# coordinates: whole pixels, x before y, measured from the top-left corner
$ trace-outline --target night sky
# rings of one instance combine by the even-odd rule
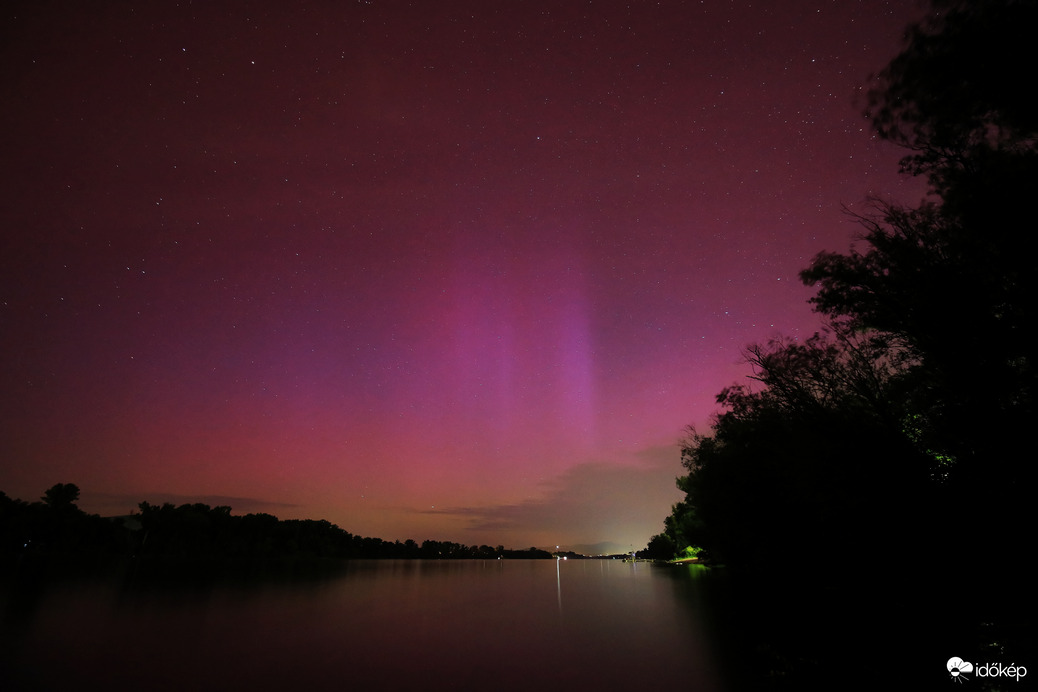
[[[125,515],[140,502],[203,502],[291,518],[324,518],[360,535],[591,550],[642,548],[680,497],[673,480],[682,471],[677,446],[685,425],[708,426],[718,390],[746,376],[742,347],[777,336],[806,337],[820,326],[796,275],[819,250],[846,250],[857,228],[841,208],[863,211],[869,194],[915,203],[923,190],[896,172],[900,151],[875,139],[861,114],[868,78],[897,52],[906,23],[922,14],[915,3],[869,1],[369,2],[12,2],[1,11],[0,364],[0,491],[31,501],[56,482],[75,482],[86,512]]]

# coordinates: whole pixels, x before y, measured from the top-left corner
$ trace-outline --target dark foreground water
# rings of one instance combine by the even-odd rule
[[[605,560],[427,561],[414,560],[244,565],[125,564],[86,571],[80,566],[20,562],[0,568],[0,692],[99,690],[157,692],[168,690],[460,690],[523,691],[664,689],[697,692],[912,689],[1024,692],[1038,683],[1038,647],[1033,580],[976,566],[952,565],[923,577],[897,567],[866,564],[855,578],[841,581],[782,567],[750,580],[699,566],[632,564]],[[952,677],[946,667],[951,656],[973,663],[1028,667],[1025,677]]]
[[[405,690],[606,690],[642,687],[708,691],[726,689],[712,638],[704,567],[636,564],[602,560],[493,561],[355,561],[341,566],[335,573],[297,578],[226,580],[201,583],[143,580],[131,573],[39,583],[19,583],[3,595],[0,690]]]

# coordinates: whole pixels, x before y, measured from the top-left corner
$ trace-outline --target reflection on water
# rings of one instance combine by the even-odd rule
[[[562,610],[561,583],[561,560],[558,558],[556,558],[556,575],[557,591],[559,611],[561,614]]]
[[[709,642],[706,601],[694,570],[602,560],[536,561],[359,561],[346,563],[337,574],[303,580],[195,585],[189,589],[143,586],[135,579],[120,578],[52,584],[27,591],[25,583],[8,591],[3,609],[0,689],[219,689],[394,690],[403,688],[526,690],[614,689],[647,684],[706,691],[720,689],[715,655]]]

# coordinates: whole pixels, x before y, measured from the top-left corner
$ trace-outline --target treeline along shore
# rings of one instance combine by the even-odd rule
[[[162,562],[187,562],[195,560],[229,563],[269,560],[404,559],[550,559],[553,554],[533,547],[519,550],[484,545],[470,546],[448,541],[393,541],[355,535],[325,520],[301,519],[283,520],[266,513],[233,515],[229,506],[212,506],[200,503],[178,505],[141,502],[137,512],[114,518],[85,513],[76,504],[80,492],[76,484],[58,484],[47,490],[40,501],[30,502],[11,498],[0,490],[0,559],[81,558],[90,563],[123,557]]]

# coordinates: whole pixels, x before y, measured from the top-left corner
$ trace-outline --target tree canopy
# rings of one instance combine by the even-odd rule
[[[935,1],[927,18],[907,31],[905,48],[876,78],[867,113],[877,134],[908,148],[902,169],[928,178],[931,194],[915,207],[875,199],[872,212],[856,217],[862,231],[850,253],[821,252],[800,275],[817,292],[810,302],[831,328],[804,342],[786,340],[747,349],[755,384],[731,386],[716,397],[721,407],[706,435],[694,431],[683,446],[682,462],[688,474],[677,479],[686,496],[665,523],[665,534],[677,551],[689,543],[701,544],[713,558],[748,567],[791,556],[831,565],[848,564],[858,544],[923,565],[932,557],[923,537],[948,532],[969,543],[993,546],[999,565],[1010,565],[1010,547],[1031,520],[1025,510],[1036,487],[1036,468],[1022,453],[1035,418],[1035,343],[1030,330],[1037,317],[1034,262],[1036,238],[1027,205],[1038,188],[1038,107],[1018,79],[1036,63],[1028,33],[1038,18],[1037,3],[1007,0],[980,3]]]
[[[801,343],[783,340],[749,348],[746,356],[761,387],[731,386],[716,397],[725,410],[714,417],[709,435],[691,429],[682,447],[682,463],[688,474],[677,483],[687,494],[666,525],[678,549],[692,543],[703,547],[711,558],[760,569],[778,560],[794,559],[828,570],[847,566],[885,539],[884,550],[903,550],[891,544],[894,525],[904,526],[906,513],[914,512],[940,462],[921,452],[902,428],[905,414],[889,394],[901,386],[900,357],[891,357],[882,339],[865,339],[835,328]],[[891,483],[891,468],[898,468],[897,483]]]
[[[877,134],[913,151],[901,162],[907,172],[930,175],[939,190],[951,171],[971,167],[980,151],[1031,148],[1038,133],[1038,105],[1020,82],[1020,74],[1032,74],[1038,61],[1032,38],[1033,28],[1038,22],[1038,6],[1032,0],[933,0],[929,15],[906,31],[904,49],[876,76],[870,92],[867,113]]]
[[[419,543],[410,539],[403,542],[354,535],[325,520],[299,519],[282,520],[268,513],[233,515],[231,507],[194,503],[178,505],[141,502],[133,515],[107,518],[85,513],[75,505],[80,489],[73,483],[59,483],[49,488],[39,502],[28,503],[10,498],[0,491],[0,562],[9,557],[87,556],[132,557],[138,562],[153,562],[162,566],[174,563],[237,566],[281,560],[323,561],[353,558],[460,559],[547,559],[553,555],[538,548],[524,550],[430,540]]]
[[[79,487],[72,483],[60,483],[54,485],[46,491],[41,499],[47,505],[53,508],[75,508],[75,503],[78,501],[80,492]]]

